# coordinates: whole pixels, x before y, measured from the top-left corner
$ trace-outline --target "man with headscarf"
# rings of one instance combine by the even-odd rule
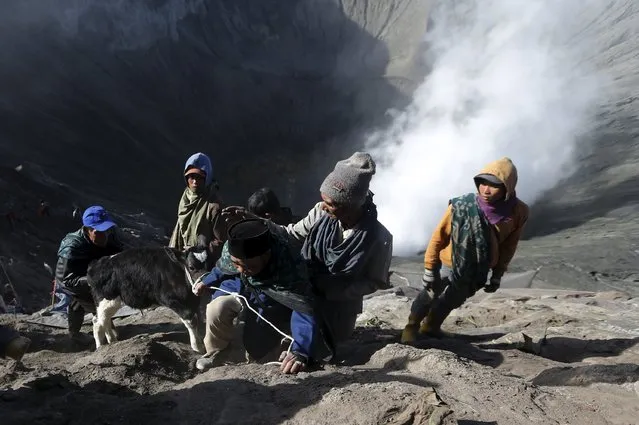
[[[213,176],[213,168],[210,158],[202,153],[195,153],[189,157],[185,164],[183,174],[187,185],[178,204],[178,217],[170,240],[169,247],[184,250],[197,245],[203,245],[209,248],[209,260],[212,264],[219,258],[223,242],[226,238],[224,221],[219,219],[221,209],[220,202],[217,196],[217,188]]]
[[[115,232],[116,224],[105,209],[101,206],[91,206],[82,214],[83,226],[77,231],[67,234],[60,244],[55,272],[55,282],[57,288],[71,297],[67,317],[69,334],[74,339],[79,336],[85,312],[95,312],[95,305],[86,276],[89,263],[102,257],[116,254],[122,251],[123,247],[119,241]]]
[[[377,212],[369,186],[377,165],[368,153],[356,152],[349,158],[337,162],[334,169],[325,179],[320,188],[321,202],[317,203],[305,218],[294,224],[280,226],[267,221],[272,231],[286,236],[293,247],[300,247],[308,266],[315,295],[315,312],[321,317],[329,332],[332,344],[336,346],[348,340],[354,332],[357,315],[362,311],[364,296],[377,290],[388,287],[389,271],[392,252],[392,235],[377,219]],[[230,208],[225,212],[229,217],[247,214],[235,208]]]
[[[478,290],[483,287],[485,292],[491,293],[499,289],[502,277],[514,255],[529,213],[529,207],[516,197],[517,169],[509,158],[502,158],[487,165],[474,179],[477,191],[450,200],[445,214],[433,233],[424,258],[423,289],[412,304],[410,317],[400,339],[404,343],[413,343],[419,334],[437,336],[441,335],[441,326],[452,310],[459,307]],[[488,275],[492,269],[492,273],[487,285]]]
[[[197,361],[197,369],[205,370],[215,365],[221,352],[225,350],[233,340],[235,332],[234,320],[245,309],[245,301],[228,294],[235,293],[244,296],[249,305],[283,332],[290,332],[293,339],[290,352],[284,351],[280,357],[283,373],[296,373],[332,354],[332,349],[324,341],[321,330],[322,324],[317,322],[313,314],[313,298],[306,266],[298,251],[291,250],[285,238],[272,234],[264,220],[250,219],[239,221],[228,228],[228,239],[223,248],[222,255],[213,271],[192,289],[200,295],[205,287],[221,288],[214,291],[211,302],[207,305],[205,346],[207,353]],[[251,357],[258,360],[266,358],[275,350],[280,349],[282,336],[265,321],[251,311],[246,311],[243,333],[244,347]]]

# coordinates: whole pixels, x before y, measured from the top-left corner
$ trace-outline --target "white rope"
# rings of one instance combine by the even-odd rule
[[[218,290],[232,296],[241,303],[240,299],[245,301],[242,305],[246,305],[251,311],[268,324],[277,332],[285,338],[291,341],[287,350],[287,355],[290,354],[292,345],[295,342],[293,337],[283,332],[251,306],[246,297],[236,292],[231,292],[215,286],[208,286],[209,288]],[[203,278],[209,274],[207,272],[194,281],[193,280],[186,266],[185,267],[185,272],[193,291],[196,284],[201,282]],[[278,361],[264,363],[267,365],[282,365],[282,362]]]

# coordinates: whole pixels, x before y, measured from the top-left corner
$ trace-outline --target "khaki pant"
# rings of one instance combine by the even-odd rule
[[[204,340],[206,351],[206,355],[211,355],[227,348],[234,338],[235,334],[235,330],[234,319],[239,315],[243,308],[242,304],[234,297],[230,295],[223,295],[213,300],[207,305],[206,314],[206,332]]]

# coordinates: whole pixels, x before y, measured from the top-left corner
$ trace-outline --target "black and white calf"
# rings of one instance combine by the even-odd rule
[[[142,309],[157,306],[165,306],[174,311],[181,319],[188,331],[192,349],[197,352],[203,352],[202,339],[198,334],[200,300],[192,291],[192,286],[206,271],[207,252],[205,248],[195,247],[184,253],[172,248],[132,248],[110,257],[104,257],[92,263],[88,268],[87,279],[97,306],[97,312],[93,322],[93,332],[97,350],[104,342],[106,336],[106,342],[111,343],[118,339],[111,320],[123,303],[133,308]]]

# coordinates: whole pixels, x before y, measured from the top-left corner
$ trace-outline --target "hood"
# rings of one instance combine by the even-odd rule
[[[505,185],[507,193],[505,199],[507,200],[511,198],[515,193],[518,176],[516,167],[510,159],[505,157],[490,163],[483,168],[478,175],[474,177],[476,186],[477,186],[477,179],[481,177],[484,174],[488,174],[494,176]]]
[[[213,168],[212,163],[209,157],[205,154],[200,152],[194,154],[189,157],[185,164],[183,172],[184,174],[190,168],[196,168],[202,170],[206,174],[205,185],[207,187],[209,187],[213,181]]]

